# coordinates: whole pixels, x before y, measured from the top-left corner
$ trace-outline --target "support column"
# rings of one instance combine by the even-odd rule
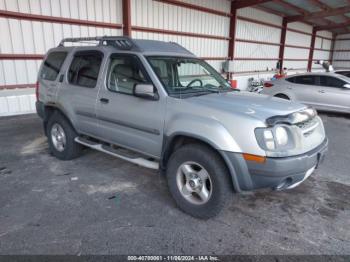
[[[230,38],[228,48],[228,56],[230,60],[234,60],[235,45],[236,33],[237,14],[237,10],[232,1],[231,3],[231,10],[230,15],[231,13],[230,21],[229,36]],[[228,79],[231,79],[231,73],[228,74]]]
[[[332,39],[330,53],[329,58],[329,62],[332,66],[333,62],[334,48],[335,47],[336,35],[334,32],[332,35]]]
[[[123,18],[123,35],[131,37],[131,7],[130,0],[123,0],[122,4]]]
[[[282,27],[280,42],[279,57],[280,69],[280,73],[281,75],[283,70],[284,56],[285,47],[286,35],[288,22],[287,22],[286,18],[283,18]]]
[[[311,41],[309,54],[307,70],[309,72],[311,72],[312,69],[313,57],[315,45],[316,35],[317,31],[315,27],[314,27],[312,32],[312,36]]]

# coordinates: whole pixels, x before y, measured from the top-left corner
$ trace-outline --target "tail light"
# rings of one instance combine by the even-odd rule
[[[265,88],[270,88],[275,85],[273,85],[273,84],[269,82],[265,82],[264,85]]]
[[[37,81],[35,85],[35,88],[36,100],[39,101],[39,81]]]

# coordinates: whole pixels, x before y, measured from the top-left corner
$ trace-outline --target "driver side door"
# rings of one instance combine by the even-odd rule
[[[98,94],[96,112],[99,125],[99,135],[103,140],[144,154],[156,157],[160,157],[161,153],[163,134],[163,127],[165,112],[165,98],[160,96],[158,100],[150,100],[134,96],[133,89],[136,84],[152,84],[149,76],[142,63],[141,59],[135,54],[112,54],[108,62],[108,70],[105,76],[105,85],[102,86]]]

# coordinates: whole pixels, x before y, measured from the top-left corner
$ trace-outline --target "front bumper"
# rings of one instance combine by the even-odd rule
[[[248,191],[263,188],[272,188],[278,190],[289,189],[295,187],[307,179],[322,162],[329,146],[327,137],[318,147],[304,154],[296,156],[276,158],[268,157],[264,163],[259,163],[251,161],[246,161],[240,153],[225,152],[223,156],[230,169],[235,189],[238,191]]]

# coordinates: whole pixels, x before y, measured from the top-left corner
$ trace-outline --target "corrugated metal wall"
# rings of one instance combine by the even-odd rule
[[[236,31],[236,37],[237,41],[235,45],[235,73],[252,73],[256,71],[266,71],[267,68],[275,68],[278,60],[279,52],[279,45],[281,34],[281,28],[277,28],[282,25],[282,17],[264,12],[254,8],[244,8],[238,10],[238,17]],[[276,25],[276,27],[269,26],[268,24]],[[260,25],[255,21],[261,21]],[[246,40],[250,41],[252,42],[247,42]]]
[[[106,28],[101,28],[73,25],[54,23],[21,20],[4,18],[0,18],[0,28],[1,36],[0,47],[1,53],[10,54],[45,54],[48,49],[58,45],[61,39],[65,37],[96,36],[99,35],[121,35],[121,30]],[[0,9],[17,12],[77,19],[113,23],[121,23],[121,0],[59,0],[50,0],[23,0],[19,1],[9,0],[0,0]],[[36,79],[37,71],[41,61],[19,60],[6,60],[0,61],[0,77],[0,85],[9,85],[35,83]]]
[[[95,36],[102,35],[121,35],[122,31],[117,29],[46,22],[12,19],[0,17],[0,53],[5,54],[34,54],[41,55],[45,54],[48,49],[58,45],[61,39],[65,37]],[[18,1],[14,0],[0,0],[0,9],[15,12],[20,12],[26,14],[30,14],[50,16],[92,21],[121,24],[122,23],[121,0],[22,0]],[[27,60],[0,60],[0,86],[29,85],[33,85],[36,81],[37,74],[41,61],[37,59],[33,60],[25,59]],[[21,89],[19,90],[12,90],[0,91],[0,115],[9,115],[34,112],[34,89],[28,90]]]
[[[334,46],[333,61],[333,66],[337,69],[350,69],[350,34],[346,34],[344,35],[339,35],[336,39]]]
[[[33,86],[36,80],[37,71],[41,62],[41,57],[48,49],[57,45],[63,37],[72,37],[106,35],[121,35],[123,19],[122,8],[122,0],[0,0],[0,10],[45,16],[44,20],[37,19],[33,21],[29,18],[22,19],[0,17],[0,53],[9,55],[14,54],[22,58],[0,60],[0,88],[7,88]],[[225,0],[180,0],[181,2],[215,10],[216,13],[204,11],[155,0],[131,0],[131,15],[132,37],[139,38],[178,42],[198,56],[206,59],[213,67],[222,73],[222,62],[226,60],[228,56],[230,18],[229,17],[231,1]],[[254,8],[244,8],[237,11],[236,38],[234,54],[234,78],[238,80],[238,87],[243,89],[247,86],[249,77],[262,78],[269,78],[275,73],[266,69],[276,68],[279,54],[282,26],[282,17]],[[306,70],[312,31],[311,26],[301,23],[290,23],[288,27],[286,38],[285,59],[284,66],[302,71]],[[12,90],[1,91],[0,106],[0,115],[6,115],[21,112],[33,112],[33,89]],[[314,59],[326,59],[329,55],[331,33],[327,32],[319,32],[315,45],[316,49],[314,55]],[[345,44],[337,43],[337,49],[345,48],[347,41],[341,41]],[[25,106],[28,100],[31,106]],[[334,58],[339,55],[335,51]],[[340,65],[344,62],[336,61]],[[23,103],[23,107],[17,106]]]
[[[284,54],[284,66],[290,70],[302,70],[306,71],[307,69],[308,60],[311,42],[312,27],[306,24],[298,22],[288,23],[288,29],[286,33],[286,43],[285,41],[286,46]],[[295,29],[297,31],[291,31]]]
[[[332,40],[333,36],[331,32],[327,31],[319,31],[318,33],[317,31],[317,36],[322,36],[320,37],[316,37],[315,42],[315,47],[313,59],[316,60],[324,60],[329,61],[331,58]],[[316,71],[317,70],[324,71],[323,67],[322,66],[317,64],[312,64],[312,69]]]
[[[230,18],[214,14],[210,14],[203,12],[169,4],[151,0],[131,0],[131,23],[133,27],[142,27],[169,30],[174,31],[216,36],[228,38],[229,34],[229,24]],[[161,33],[141,32],[142,31],[132,30],[132,37],[137,38],[176,42],[182,45],[199,57],[216,58],[208,61],[219,71],[221,71],[221,65],[227,56],[228,50],[228,40],[222,39],[210,39],[203,37],[173,35]],[[221,11],[229,12],[230,8],[230,2],[225,0],[217,0],[215,6],[212,1],[183,1],[181,1],[202,6]]]

